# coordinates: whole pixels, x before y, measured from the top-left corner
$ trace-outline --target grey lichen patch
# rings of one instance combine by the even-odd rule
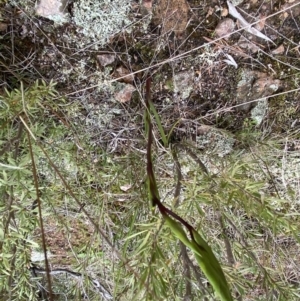
[[[82,59],[77,61],[71,64],[66,61],[60,64],[55,65],[56,73],[59,74],[59,81],[68,83],[68,81],[72,80],[74,84],[78,85],[82,85],[82,83],[87,82],[89,86],[94,86],[97,90],[97,91],[101,93],[105,90],[105,92],[109,92],[110,96],[114,91],[112,84],[108,83],[111,78],[110,74],[111,72],[111,67],[107,67],[102,70],[97,70],[92,73],[87,71],[89,67],[86,58]]]
[[[204,49],[203,53],[197,56],[195,60],[195,63],[201,64],[205,63],[209,65],[212,65],[217,64],[220,62],[219,57],[222,52],[223,51],[218,50],[216,51],[211,47],[208,45],[209,46],[205,46]]]
[[[237,85],[237,95],[236,100],[239,105],[238,109],[245,111],[249,110],[251,106],[251,104],[246,103],[249,98],[251,94],[251,90],[253,82],[255,78],[253,71],[249,70],[244,70],[243,68],[240,73],[241,78]]]
[[[94,105],[90,105],[91,110],[87,117],[85,117],[85,124],[88,128],[92,127],[93,128],[97,128],[101,130],[101,129],[106,128],[112,119],[118,111],[116,112],[112,109],[110,107],[108,103],[103,103],[105,104]]]
[[[219,157],[223,157],[231,153],[233,149],[233,146],[235,142],[235,139],[227,132],[223,130],[218,129],[211,127],[205,126],[201,126],[201,135],[197,136],[196,140],[197,142],[197,146],[201,149],[203,149],[206,154],[207,155],[214,154],[212,155],[217,155]]]
[[[194,74],[193,70],[189,70],[191,71],[187,71],[181,72],[176,74],[173,79],[174,83],[174,92],[176,93],[180,93],[180,96],[184,99],[188,97],[193,89],[193,84]]]
[[[211,46],[205,46],[202,53],[196,56],[186,60],[186,67],[185,65],[186,70],[177,72],[173,77],[173,83],[174,92],[180,94],[180,98],[184,99],[188,98],[192,91],[198,87],[202,85],[202,82],[207,80],[207,76],[198,71],[198,77],[195,76],[195,70],[203,70],[207,68],[211,70],[213,68],[217,68],[222,61],[220,58],[222,51],[218,50],[214,50]],[[166,82],[167,86],[169,84]]]
[[[65,147],[65,151],[63,155],[60,153],[54,154],[57,156],[51,158],[55,165],[62,170],[64,174],[64,178],[69,181],[75,180],[77,176],[78,172],[78,167],[76,161],[75,163],[71,151],[72,147],[74,146],[74,142],[70,141],[67,142],[62,139],[55,142],[51,139],[47,139],[46,142],[50,144],[50,142],[52,147],[60,147],[63,143],[66,144],[68,143],[67,147]],[[57,186],[61,185],[57,183],[57,179],[55,174],[44,158],[42,158],[38,161],[37,166],[41,175],[45,178],[47,182],[52,183],[56,183]]]
[[[74,15],[73,19],[76,25],[80,27],[79,31],[88,39],[87,43],[92,42],[97,42],[101,44],[105,43],[115,34],[119,32],[131,22],[128,18],[128,14],[130,7],[130,0],[117,0],[112,2],[109,0],[101,0],[97,1],[89,0],[79,0],[74,3]]]
[[[264,100],[259,101],[257,105],[251,110],[251,117],[255,122],[258,125],[260,125],[267,113],[268,107],[268,103],[267,99],[262,99]]]
[[[297,152],[292,152],[284,151],[281,149],[272,148],[271,152],[265,160],[268,160],[262,164],[260,160],[254,164],[253,158],[253,154],[244,153],[242,157],[243,162],[252,162],[252,168],[249,173],[249,177],[253,177],[256,182],[265,182],[266,176],[267,174],[272,180],[270,183],[266,182],[263,189],[259,192],[264,199],[269,194],[269,200],[274,209],[279,210],[283,210],[287,207],[293,210],[299,207],[300,201],[299,179],[300,175],[300,161]],[[256,146],[258,147],[253,151],[260,156],[260,154],[266,154],[267,149],[262,146]],[[276,189],[274,189],[274,183],[276,183]],[[289,139],[285,141],[288,143]]]

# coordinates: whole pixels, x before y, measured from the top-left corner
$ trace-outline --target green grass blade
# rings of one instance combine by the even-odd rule
[[[228,284],[222,269],[219,263],[212,250],[204,239],[194,230],[193,235],[196,242],[195,245],[195,249],[193,249],[196,259],[201,269],[210,282],[213,287],[215,291],[222,301],[231,301],[233,300],[230,292]]]
[[[175,221],[167,215],[165,217],[166,223],[170,228],[173,234],[180,240],[188,247],[192,250],[201,269],[207,278],[214,289],[216,293],[222,301],[233,301],[225,276],[219,263],[211,249],[205,240],[194,230],[192,232],[194,240],[190,240],[179,223]]]
[[[154,116],[158,127],[159,133],[160,131],[161,138],[165,147],[169,146],[168,145],[168,139],[163,128],[161,123],[160,118],[152,102],[150,102],[149,105],[150,105],[150,109]]]

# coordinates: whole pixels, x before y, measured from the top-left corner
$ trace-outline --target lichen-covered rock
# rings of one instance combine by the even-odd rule
[[[197,147],[203,151],[205,155],[209,156],[212,155],[216,155],[219,157],[223,157],[231,153],[233,149],[233,147],[235,140],[230,133],[224,130],[219,129],[205,125],[201,125],[198,129],[199,135],[196,137]]]
[[[175,75],[173,79],[174,83],[174,92],[176,93],[180,93],[180,97],[183,99],[184,99],[188,98],[193,89],[194,81],[194,74],[193,70],[190,70],[186,71],[180,72]]]
[[[251,119],[255,121],[256,125],[260,125],[267,113],[268,107],[268,103],[267,99],[262,99],[264,100],[259,101],[255,107],[251,110]]]
[[[238,82],[237,91],[236,103],[239,104],[238,109],[244,111],[248,111],[257,104],[257,101],[262,100],[262,98],[269,96],[276,92],[279,88],[281,84],[281,81],[277,79],[274,79],[267,74],[260,72],[246,69],[241,71],[241,80]]]
[[[130,7],[130,0],[117,0],[113,1],[107,0],[101,0],[97,1],[91,0],[79,0],[74,3],[73,20],[77,26],[81,27],[80,32],[89,39],[90,42],[98,42],[99,44],[103,44],[107,42],[113,35],[119,32],[131,22],[128,18],[128,14]]]

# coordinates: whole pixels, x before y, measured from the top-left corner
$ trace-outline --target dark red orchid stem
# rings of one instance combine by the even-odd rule
[[[146,81],[146,107],[147,111],[146,114],[146,121],[148,125],[148,132],[147,155],[147,172],[152,205],[153,207],[157,206],[159,210],[163,217],[170,216],[186,227],[186,228],[190,234],[192,241],[196,242],[194,238],[193,231],[195,231],[193,227],[186,221],[171,210],[164,206],[161,202],[157,193],[157,187],[156,183],[151,155],[151,149],[153,137],[152,136],[152,124],[150,116],[151,89],[151,79],[149,76]],[[204,250],[200,245],[200,248]]]

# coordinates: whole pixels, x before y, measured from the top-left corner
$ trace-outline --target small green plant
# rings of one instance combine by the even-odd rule
[[[245,118],[241,130],[238,131],[235,136],[237,140],[239,145],[243,147],[248,147],[251,145],[255,145],[262,135],[261,131],[257,128],[257,124],[256,121],[250,118]]]
[[[38,247],[32,238],[32,234],[37,225],[37,214],[34,204],[38,194],[42,193],[42,188],[36,187],[32,167],[32,158],[30,153],[35,157],[37,162],[40,155],[39,150],[34,146],[30,147],[29,141],[30,136],[25,134],[30,127],[30,131],[37,137],[42,138],[46,131],[46,123],[41,123],[40,116],[44,115],[45,105],[47,103],[57,96],[54,83],[47,84],[43,82],[36,82],[33,86],[25,89],[22,84],[19,90],[10,91],[6,91],[6,95],[1,95],[0,100],[0,111],[1,121],[0,125],[1,157],[1,162],[0,166],[1,172],[1,199],[0,208],[2,225],[1,230],[0,253],[1,259],[0,263],[1,267],[0,287],[3,294],[11,300],[33,300],[37,297],[36,293],[36,289],[31,279],[32,276],[29,271],[31,256],[31,249]]]
[[[153,105],[150,98],[150,78],[148,78],[146,85],[147,92],[146,101],[146,120],[148,136],[147,155],[147,172],[150,198],[152,205],[158,207],[159,211],[162,215],[166,223],[170,228],[172,233],[186,246],[192,250],[201,269],[210,282],[217,295],[223,301],[231,301],[232,299],[228,284],[221,267],[213,252],[207,243],[195,229],[190,224],[175,213],[163,205],[160,198],[154,172],[151,149],[152,145],[152,123],[150,117],[150,111],[155,112],[155,117],[159,127],[166,148],[169,145],[162,129],[160,121],[157,114],[153,109]],[[188,232],[188,236],[183,229],[183,227]]]

